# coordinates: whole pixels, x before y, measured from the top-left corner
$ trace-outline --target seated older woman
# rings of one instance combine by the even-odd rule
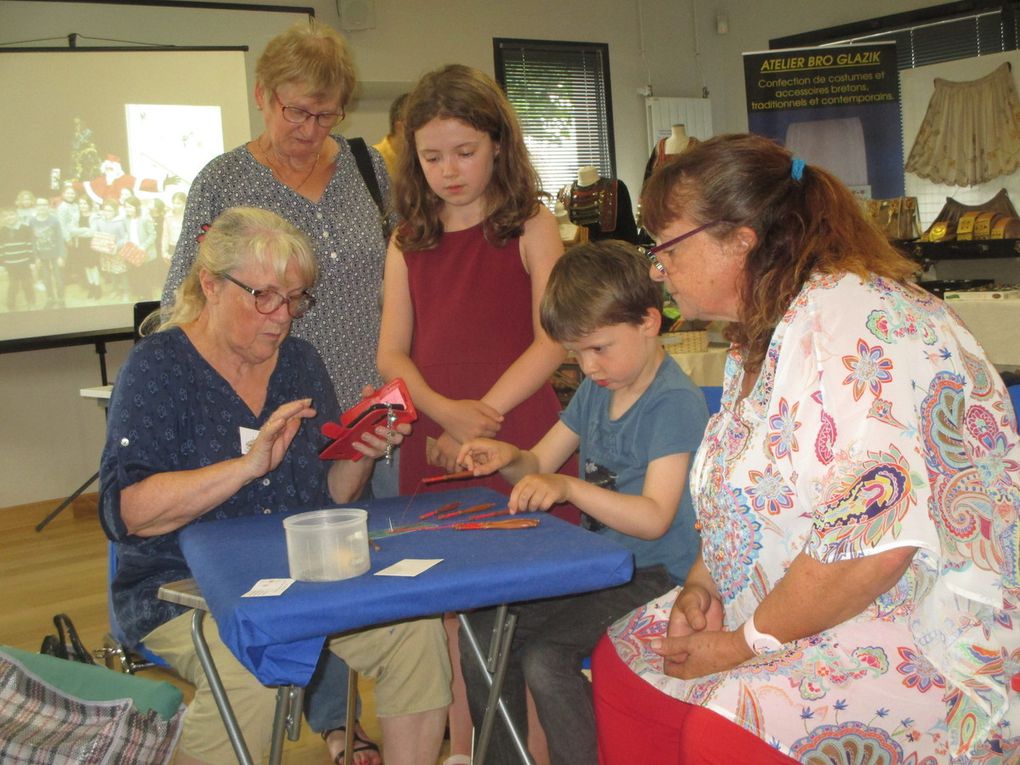
[[[848,189],[821,167],[807,165],[764,137],[720,136],[690,149],[651,178],[641,198],[645,223],[660,244],[652,249],[652,276],[664,281],[685,317],[734,321],[721,411],[711,419],[689,477],[702,535],[702,553],[682,587],[644,606],[613,626],[596,651],[592,667],[602,763],[679,763],[1020,763],[1020,703],[1014,690],[1020,655],[1020,557],[1020,450],[1016,420],[1002,381],[973,336],[944,303],[910,283],[915,269],[864,217]]]
[[[292,319],[298,319],[315,303],[309,292],[318,272],[309,242],[299,231],[272,212],[238,207],[223,213],[207,232],[171,315],[156,332],[137,344],[120,371],[109,411],[108,434],[101,465],[101,515],[104,529],[117,546],[119,568],[112,586],[114,607],[129,639],[143,642],[197,687],[179,744],[178,762],[225,763],[234,759],[207,682],[193,651],[187,611],[157,599],[159,585],[191,575],[178,543],[178,532],[186,525],[257,513],[273,513],[312,508],[356,498],[370,474],[373,460],[322,462],[317,455],[324,442],[319,426],[341,414],[322,359],[307,342],[289,335]],[[450,671],[443,628],[436,618],[359,632],[329,641],[329,648],[359,671],[377,679],[376,694],[388,763],[436,763],[450,694]],[[255,762],[267,749],[275,702],[275,692],[260,685],[226,649],[213,627],[208,631],[213,653]],[[360,453],[375,459],[403,436],[381,427],[354,446]]]

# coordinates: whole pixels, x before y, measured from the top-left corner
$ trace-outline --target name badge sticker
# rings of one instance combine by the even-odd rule
[[[240,451],[242,455],[246,455],[250,450],[253,443],[259,434],[259,430],[243,427],[239,427],[239,437]]]

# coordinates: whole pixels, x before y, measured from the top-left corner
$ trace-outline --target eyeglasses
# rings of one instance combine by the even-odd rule
[[[681,242],[723,221],[716,220],[704,224],[674,238],[649,248],[643,247],[638,248],[639,252],[647,257],[651,263],[661,274],[665,275],[666,271],[665,267],[656,254],[674,247]]]
[[[257,311],[262,314],[271,314],[286,302],[289,315],[294,319],[301,319],[316,303],[315,297],[306,291],[291,297],[286,297],[273,290],[255,289],[246,285],[227,273],[223,273],[221,276],[252,295],[255,299],[255,306]]]
[[[285,105],[281,103],[280,106],[284,119],[288,122],[294,124],[305,124],[309,119],[314,117],[317,125],[323,128],[329,129],[333,127],[344,118],[345,114],[342,110],[339,112],[332,112],[312,113],[304,109],[295,106]]]

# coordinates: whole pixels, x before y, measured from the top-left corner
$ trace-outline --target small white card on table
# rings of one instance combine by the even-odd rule
[[[288,578],[268,578],[257,581],[253,587],[247,592],[242,595],[242,597],[257,597],[276,596],[281,594],[294,583],[295,580]]]
[[[417,576],[440,562],[443,559],[404,559],[375,573],[375,575],[384,576],[401,576],[410,577]]]

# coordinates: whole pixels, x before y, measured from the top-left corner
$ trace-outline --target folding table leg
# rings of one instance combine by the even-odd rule
[[[348,679],[346,717],[345,723],[344,762],[353,762],[355,730],[357,718],[357,710],[358,674],[353,668],[349,668]]]
[[[197,655],[201,665],[207,676],[213,696],[222,718],[230,741],[240,765],[253,765],[252,759],[243,737],[208,647],[204,634],[202,624],[205,614],[204,610],[196,608],[193,612],[191,632]]]
[[[298,686],[281,686],[277,688],[276,707],[273,724],[271,748],[269,758],[269,764],[274,765],[282,761],[284,734],[291,740],[298,740],[300,733],[304,689]]]
[[[503,625],[503,617],[507,616],[505,606],[498,611],[491,646],[498,642],[498,646],[495,654],[490,653],[495,659],[491,666],[482,651],[472,628],[465,614],[458,615],[461,627],[461,633],[467,640],[471,653],[484,671],[483,676],[490,688],[489,699],[475,749],[473,762],[477,765],[483,765],[497,712],[501,716],[521,760],[524,765],[535,765],[525,742],[514,724],[506,705],[500,695],[510,656],[510,647],[516,623],[516,616],[511,614]]]

